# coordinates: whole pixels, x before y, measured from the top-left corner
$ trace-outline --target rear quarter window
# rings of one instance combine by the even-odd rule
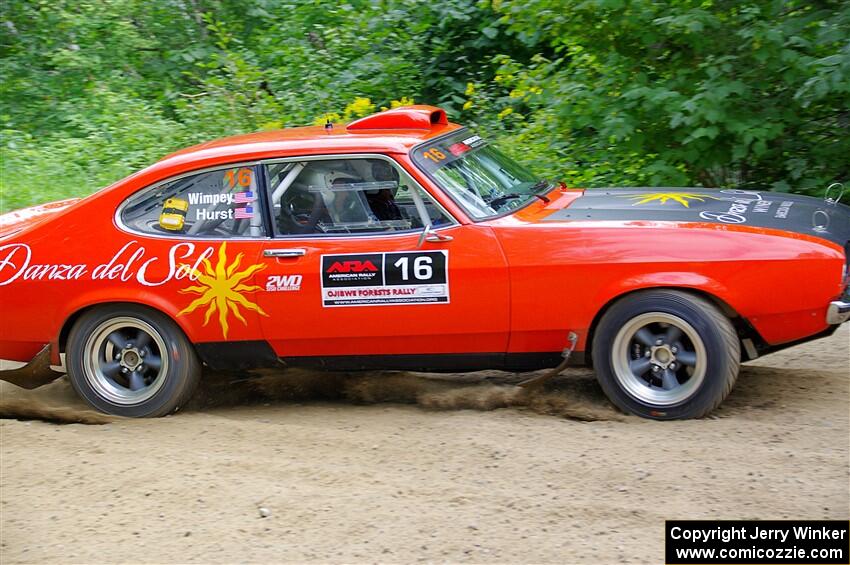
[[[121,224],[130,231],[157,236],[212,238],[251,237],[263,237],[266,233],[261,211],[261,203],[258,197],[257,172],[254,166],[225,168],[188,175],[144,189],[130,197],[121,207],[119,216]]]

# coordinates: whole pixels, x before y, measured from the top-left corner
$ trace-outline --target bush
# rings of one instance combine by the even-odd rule
[[[850,4],[840,2],[687,0],[659,3],[652,0],[528,0],[523,2],[447,0],[351,0],[342,3],[315,1],[282,4],[269,0],[117,0],[107,3],[86,0],[41,2],[10,0],[0,6],[0,128],[0,211],[96,190],[180,147],[225,135],[351,118],[410,99],[440,105],[457,121],[470,124],[500,140],[498,144],[541,174],[578,186],[690,185],[752,187],[819,193],[827,183],[847,178],[850,168]]]

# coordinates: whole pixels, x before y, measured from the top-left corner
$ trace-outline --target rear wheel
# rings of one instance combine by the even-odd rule
[[[66,360],[71,384],[82,397],[98,410],[115,415],[131,417],[153,417],[165,415],[179,409],[190,397],[197,385],[200,375],[200,364],[193,349],[180,329],[170,319],[158,312],[136,305],[112,305],[97,308],[84,314],[74,325],[68,339]]]
[[[698,296],[679,291],[658,290],[638,292],[623,299],[612,306],[599,322],[593,344],[593,358],[599,382],[611,401],[624,411],[651,419],[678,419],[703,417],[718,406],[730,392],[738,375],[740,362],[740,342],[732,324],[712,303]]]

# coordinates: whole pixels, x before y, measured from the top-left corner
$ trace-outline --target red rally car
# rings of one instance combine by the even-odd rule
[[[801,341],[828,335],[849,318],[850,209],[837,200],[746,190],[632,188],[579,190],[535,177],[470,130],[448,122],[444,110],[428,106],[409,106],[372,115],[345,125],[297,128],[232,137],[185,149],[86,198],[48,204],[0,215],[0,357],[24,366],[0,373],[0,378],[32,388],[59,376],[50,366],[64,366],[75,390],[96,409],[124,416],[162,416],[185,404],[200,378],[201,367],[245,369],[269,365],[314,366],[335,370],[378,368],[457,372],[489,368],[522,371],[558,366],[564,349],[573,349],[572,362],[593,364],[604,392],[621,410],[655,419],[701,417],[717,407],[730,392],[742,362]]]

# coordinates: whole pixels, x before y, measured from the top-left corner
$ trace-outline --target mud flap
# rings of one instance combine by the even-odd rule
[[[0,371],[0,380],[6,381],[23,388],[28,389],[34,389],[49,383],[64,375],[62,373],[55,371],[50,368],[50,345],[46,344],[38,354],[26,365],[17,369]]]

